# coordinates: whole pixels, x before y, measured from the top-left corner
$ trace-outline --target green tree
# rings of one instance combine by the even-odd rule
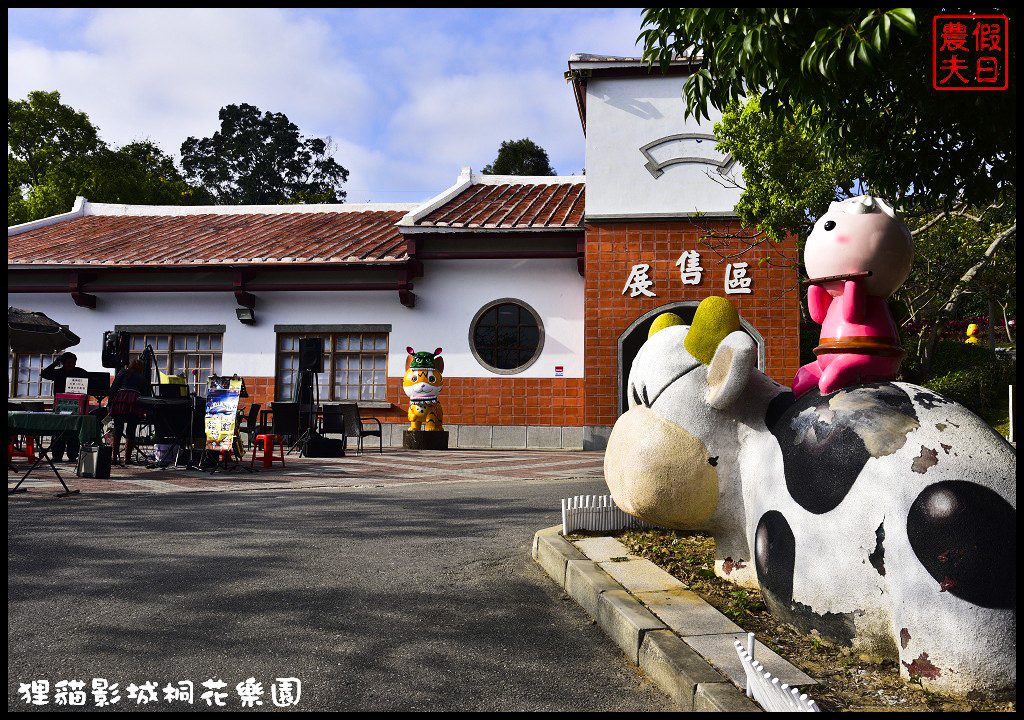
[[[343,202],[346,195],[341,185],[350,173],[333,159],[329,139],[303,138],[298,129],[283,113],[263,113],[251,104],[227,105],[219,110],[220,130],[211,137],[199,139],[189,136],[181,146],[182,165],[186,179],[197,183],[219,204],[277,204],[301,202]]]
[[[32,91],[22,102],[9,99],[8,224],[12,225],[68,211],[72,208],[75,197],[81,195],[92,201],[135,204],[193,204],[210,201],[206,194],[186,183],[170,158],[149,140],[133,142],[118,149],[111,148],[100,138],[98,129],[92,124],[87,115],[61,103],[58,92]]]
[[[741,106],[736,102],[727,107],[722,119],[715,127],[715,134],[719,138],[718,151],[729,154],[742,168],[742,183],[736,183],[743,191],[735,210],[745,226],[756,227],[767,237],[776,241],[791,233],[805,239],[817,217],[826,211],[831,202],[857,193],[855,162],[847,157],[831,158],[816,136],[809,134],[802,123],[772,118],[762,112],[759,97],[754,97]]]
[[[96,201],[150,205],[183,205],[200,204],[213,201],[203,189],[193,187],[186,183],[171,157],[150,141],[144,140],[128,144],[115,151],[105,148],[94,153],[91,158],[89,175],[78,193]]]
[[[22,188],[26,181],[23,167],[13,161],[9,154],[8,171],[9,182],[8,205],[8,222],[9,226],[28,221],[28,211],[22,193]]]
[[[553,176],[557,174],[551,166],[547,152],[528,138],[506,141],[501,143],[497,157],[492,163],[485,166],[482,171],[484,174],[530,176]]]
[[[684,55],[700,64],[683,85],[688,115],[707,118],[709,105],[726,114],[716,129],[728,150],[744,165],[743,192],[738,208],[746,224],[759,228],[752,243],[790,231],[805,236],[810,221],[826,209],[828,201],[865,191],[891,199],[904,212],[915,236],[919,260],[913,272],[926,274],[921,264],[934,270],[929,277],[912,277],[900,299],[906,306],[907,316],[925,324],[918,345],[920,364],[926,376],[944,325],[970,293],[979,289],[990,269],[1002,263],[1000,248],[1015,237],[1015,217],[1006,210],[1015,206],[1015,89],[1002,93],[946,93],[934,91],[931,82],[932,18],[941,10],[828,8],[772,9],[663,9],[645,9],[641,34],[647,59],[665,66]],[[961,245],[953,252],[943,234],[958,237]],[[1008,43],[1011,69],[1015,61],[1015,45]],[[744,97],[757,98],[757,105],[740,106]],[[1011,24],[1015,26],[1015,9],[1006,9]]]
[[[9,164],[12,160],[21,168],[20,172],[28,185],[34,186],[42,183],[48,172],[56,168],[64,167],[69,162],[88,155],[104,146],[99,137],[97,128],[93,125],[86,114],[61,103],[59,92],[31,91],[25,100],[8,100],[8,124]]]
[[[892,298],[903,311],[902,324],[905,335],[917,335],[916,341],[909,348],[908,368],[916,370],[916,380],[923,381],[931,376],[937,348],[947,321],[956,317],[961,304],[974,301],[967,311],[973,314],[993,314],[986,305],[989,297],[1006,307],[1015,306],[1015,254],[1014,250],[1015,218],[1015,199],[1010,197],[1000,206],[989,206],[983,209],[967,208],[954,212],[940,212],[910,220],[915,243],[915,261],[909,278]]]
[[[89,175],[89,160],[91,155],[105,146],[87,115],[61,103],[59,92],[31,91],[25,100],[8,100],[8,160],[9,190],[8,205],[9,225],[71,210],[78,189]]]
[[[709,104],[721,111],[744,96],[761,95],[761,110],[769,117],[801,124],[810,136],[819,137],[829,158],[859,155],[860,178],[897,203],[949,209],[963,205],[984,206],[998,201],[1015,182],[1016,93],[1013,73],[1007,92],[938,92],[931,87],[932,19],[941,9],[777,8],[649,8],[644,11],[642,33],[646,58],[666,66],[674,57],[686,55],[699,59],[700,67],[683,85],[689,114],[706,117]],[[999,9],[1010,18],[1010,28],[1015,27],[1015,8]],[[1009,68],[1015,68],[1015,43],[1009,43]]]
[[[743,169],[742,179],[735,182],[742,191],[736,211],[745,226],[757,229],[743,235],[751,245],[779,239],[788,234],[797,234],[800,249],[816,218],[825,212],[832,201],[863,193],[882,194],[878,189],[858,180],[866,174],[862,155],[851,152],[837,159],[829,154],[823,137],[809,133],[805,124],[764,114],[758,96],[741,106],[737,103],[728,106],[714,129],[719,139],[718,150],[731,153]],[[1002,203],[981,207],[958,206],[950,211],[917,207],[904,216],[914,236],[916,257],[910,278],[893,298],[905,336],[918,336],[906,366],[920,380],[927,379],[945,321],[954,317],[961,302],[974,300],[972,293],[991,298],[1005,309],[1015,306],[1013,237],[1015,232],[1015,191],[1009,189]],[[714,249],[715,234],[705,237]],[[796,264],[800,258],[782,258]]]

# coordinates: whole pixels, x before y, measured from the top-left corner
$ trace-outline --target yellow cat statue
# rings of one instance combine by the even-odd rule
[[[444,361],[440,356],[443,348],[438,348],[433,352],[415,352],[412,347],[407,347],[406,371],[403,381],[403,388],[410,401],[408,416],[410,425],[403,435],[403,448],[418,450],[447,450],[449,432],[444,431],[442,407],[438,397],[442,389]]]
[[[433,352],[414,352],[412,347],[407,347],[406,372],[403,382],[403,388],[410,401],[408,416],[410,422],[409,431],[443,431],[443,410],[438,397],[442,389],[444,360],[440,356],[443,348],[438,348]]]

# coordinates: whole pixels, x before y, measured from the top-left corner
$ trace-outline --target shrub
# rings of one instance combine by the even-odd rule
[[[933,366],[933,377],[922,384],[940,394],[961,404],[981,416],[990,417],[994,412],[1007,405],[1007,386],[1015,381],[1016,363],[1014,359],[997,357],[985,348],[956,342],[941,342],[937,348]]]

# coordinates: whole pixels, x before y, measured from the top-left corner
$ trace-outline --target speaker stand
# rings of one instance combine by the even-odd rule
[[[307,428],[301,433],[287,453],[289,456],[296,448],[300,448],[299,457],[308,457],[308,444],[314,432],[317,409],[319,406],[319,390],[318,373],[314,371],[304,372],[304,375],[311,379],[311,386],[309,395],[310,400],[307,423]],[[300,399],[302,394],[300,389]]]

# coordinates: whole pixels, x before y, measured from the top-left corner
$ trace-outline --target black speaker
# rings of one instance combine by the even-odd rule
[[[324,347],[323,338],[317,337],[313,338],[299,338],[299,370],[308,372],[323,373],[323,359]]]
[[[101,358],[102,367],[120,369],[128,366],[130,355],[130,334],[123,331],[106,331],[103,335]]]

